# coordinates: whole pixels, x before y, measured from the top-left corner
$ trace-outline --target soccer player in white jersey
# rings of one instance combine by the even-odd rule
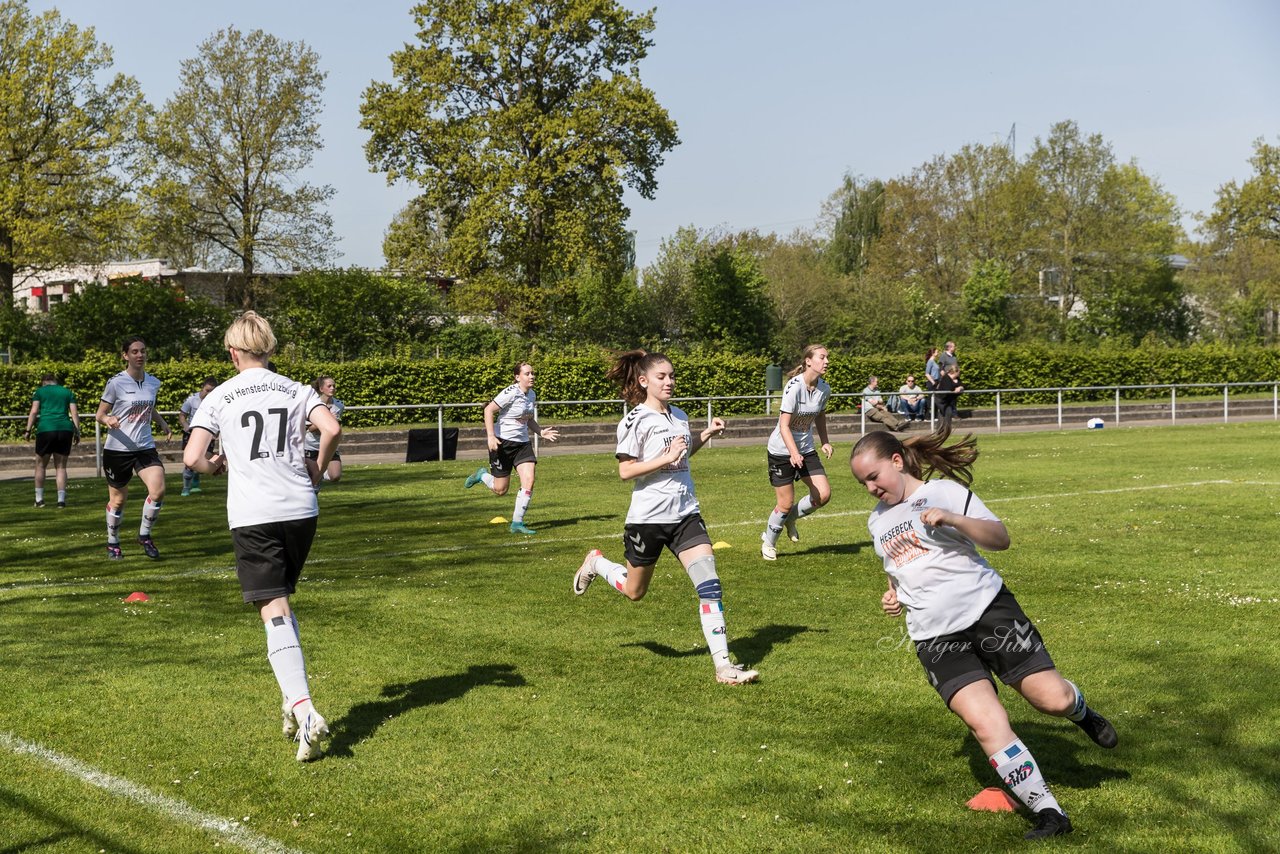
[[[624,530],[625,566],[607,560],[597,548],[589,551],[573,579],[573,593],[581,596],[598,575],[633,602],[645,597],[657,560],[665,546],[677,556],[695,586],[702,628],[719,682],[734,685],[757,681],[758,673],[731,662],[722,603],[722,591],[710,538],[700,513],[688,461],[709,439],[722,433],[726,424],[717,417],[694,440],[685,412],[670,404],[674,389],[674,368],[663,354],[636,350],[620,355],[607,376],[621,387],[624,400],[633,407],[618,426],[616,455],[621,479],[635,482]]]
[[[336,390],[336,382],[332,376],[323,375],[316,378],[312,383],[312,387],[318,394],[336,420],[341,422],[345,406],[342,402],[334,397]],[[310,424],[304,438],[305,455],[311,459],[318,459],[320,436],[318,428]],[[342,474],[341,454],[336,452],[323,472],[322,481],[338,482]]]
[[[992,672],[1041,712],[1073,721],[1099,746],[1113,749],[1119,739],[1110,723],[1087,705],[1081,691],[1058,673],[1040,635],[999,576],[978,550],[1001,551],[1011,544],[1006,527],[968,487],[977,449],[972,437],[946,447],[947,430],[903,440],[883,430],[865,434],[854,447],[850,465],[855,476],[878,501],[868,520],[868,528],[889,580],[881,605],[891,618],[906,612],[907,631],[932,686],[951,710],[962,719],[982,747],[999,777],[1034,814],[1034,825],[1025,838],[1039,839],[1071,832],[1070,821],[1050,791],[1033,755],[1012,729],[996,693]],[[925,480],[936,471],[945,478]]]
[[[489,452],[489,469],[482,466],[465,480],[466,489],[481,482],[499,497],[508,493],[512,469],[517,472],[520,482],[509,529],[513,533],[531,535],[537,533],[525,525],[524,518],[532,497],[537,459],[530,438],[530,431],[551,442],[558,440],[558,430],[553,427],[541,428],[535,417],[536,394],[532,388],[535,378],[534,368],[528,362],[517,362],[513,372],[514,381],[485,406],[483,414]]]
[[[317,530],[318,505],[314,489],[339,443],[342,429],[313,388],[278,374],[265,366],[277,343],[268,321],[249,310],[229,326],[223,338],[238,375],[217,387],[201,406],[192,422],[192,437],[184,454],[184,462],[196,471],[212,474],[228,471],[227,512],[243,599],[257,608],[264,624],[269,660],[282,694],[282,719],[284,735],[297,741],[296,759],[305,762],[318,756],[329,733],[328,725],[312,703],[296,616],[290,602]],[[319,456],[315,461],[304,456],[303,438],[308,420],[319,431]],[[210,458],[205,455],[215,435],[221,438],[221,453]]]
[[[762,535],[761,554],[765,560],[777,560],[776,543],[785,525],[791,542],[800,542],[796,521],[829,502],[832,491],[823,464],[815,449],[815,429],[823,456],[829,460],[833,451],[828,439],[825,410],[831,391],[824,378],[828,365],[828,349],[821,344],[810,344],[804,350],[801,360],[785,385],[779,410],[779,421],[767,442],[767,458],[770,481],[775,490],[775,505]],[[802,479],[810,492],[796,504],[793,484]]]
[[[160,555],[151,535],[165,497],[165,472],[152,435],[151,424],[154,420],[171,440],[173,431],[155,407],[161,381],[145,371],[147,355],[145,341],[134,336],[123,343],[121,354],[127,368],[108,380],[94,419],[109,430],[103,447],[102,462],[109,492],[106,509],[107,553],[110,559],[120,559],[123,555],[118,535],[130,482],[135,472],[148,490],[137,541],[148,558],[158,559]]]
[[[215,377],[209,376],[202,381],[200,389],[188,396],[179,409],[178,418],[183,434],[182,447],[184,451],[190,440],[190,422],[202,402],[218,383]],[[194,493],[201,493],[199,474],[184,465],[182,476],[183,480],[181,496],[186,497]]]

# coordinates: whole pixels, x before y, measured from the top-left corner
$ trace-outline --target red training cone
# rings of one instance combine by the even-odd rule
[[[1015,811],[1018,804],[1004,789],[997,787],[989,787],[984,789],[967,802],[968,808],[975,811],[1010,812]]]
[[[138,591],[132,593],[123,600],[126,603],[143,602],[147,602],[151,601],[151,597],[144,592]]]

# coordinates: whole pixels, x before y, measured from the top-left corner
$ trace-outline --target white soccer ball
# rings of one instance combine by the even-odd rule
[[[1105,425],[1104,421],[1100,418],[1094,417],[1087,422],[1087,429],[1103,429]]]

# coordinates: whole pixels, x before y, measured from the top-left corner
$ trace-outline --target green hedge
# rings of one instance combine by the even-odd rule
[[[1137,349],[1025,346],[959,352],[963,380],[970,389],[1177,383],[1273,381],[1280,377],[1280,349],[1199,345],[1185,348],[1142,347]],[[436,403],[484,403],[511,381],[511,364],[492,358],[409,360],[383,358],[332,364],[278,359],[280,372],[305,381],[323,372],[335,376],[339,396],[348,406]],[[83,417],[91,418],[106,380],[122,367],[119,358],[99,355],[79,363],[36,362],[0,368],[0,413],[25,416],[41,375],[52,370],[77,396]],[[767,358],[698,351],[672,355],[676,370],[678,396],[729,396],[762,394]],[[533,358],[538,375],[536,386],[540,400],[615,400],[618,390],[604,379],[610,356],[604,353],[592,355],[541,355]],[[859,392],[872,372],[880,376],[882,389],[895,391],[909,371],[922,379],[923,355],[844,356],[834,352],[827,378],[835,392]],[[207,374],[226,380],[233,372],[228,361],[187,360],[151,363],[147,368],[163,381],[159,402],[163,410],[176,410]],[[408,417],[402,412],[350,412],[344,421],[351,427],[435,420],[434,411]],[[621,416],[620,404],[600,404],[593,407],[540,407],[543,420],[590,416],[608,419]],[[760,413],[760,405],[752,400],[716,406],[717,413],[728,415]],[[479,422],[479,406],[448,412],[447,422]],[[1054,393],[1025,394],[1010,402],[1054,402]],[[3,422],[3,436],[16,439],[26,422]],[[1067,397],[1076,400],[1109,398],[1112,394],[1080,392]],[[853,400],[836,400],[832,410],[851,409]],[[1124,395],[1134,398],[1145,396],[1135,390]]]

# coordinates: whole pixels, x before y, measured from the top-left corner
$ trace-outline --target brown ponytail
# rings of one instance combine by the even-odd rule
[[[606,378],[619,386],[623,398],[630,407],[643,403],[647,396],[646,390],[639,382],[639,377],[645,373],[654,365],[660,362],[671,362],[666,356],[660,353],[649,353],[642,348],[617,354],[613,365],[606,374]]]
[[[789,379],[799,375],[803,373],[806,367],[807,360],[811,358],[818,349],[830,350],[825,345],[816,343],[811,343],[804,348],[800,361],[786,376]]]
[[[895,453],[902,455],[905,472],[920,480],[926,480],[935,473],[967,485],[972,482],[972,467],[978,456],[976,441],[971,433],[950,446],[944,445],[950,434],[950,427],[944,426],[937,431],[902,440],[889,431],[875,431],[865,434],[855,445],[851,453],[851,459],[865,452],[874,451],[879,459],[889,459]]]

